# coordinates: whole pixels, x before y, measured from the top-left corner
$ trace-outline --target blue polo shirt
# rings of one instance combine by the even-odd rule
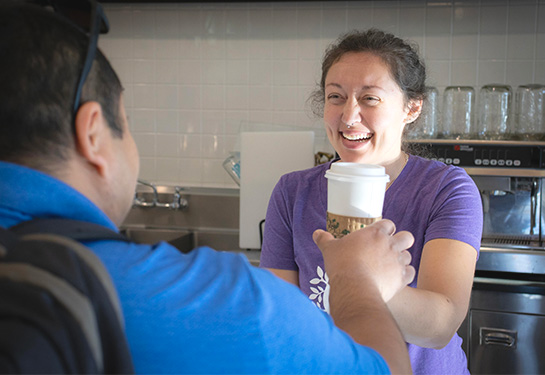
[[[316,307],[295,287],[279,279],[267,271],[251,266],[244,256],[220,252],[202,246],[185,255],[163,241],[153,246],[113,241],[96,241],[88,244],[103,262],[110,273],[118,291],[124,315],[128,340],[137,373],[175,373],[179,374],[214,373],[259,374],[263,373],[316,374],[389,373],[386,363],[376,351],[356,344],[348,335],[334,326],[331,318]],[[87,198],[63,182],[37,171],[8,163],[0,162],[0,226],[8,227],[35,217],[61,217],[89,221],[116,230],[114,223]]]

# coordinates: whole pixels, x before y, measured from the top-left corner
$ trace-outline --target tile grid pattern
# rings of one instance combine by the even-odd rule
[[[159,184],[210,187],[237,187],[222,167],[222,162],[238,145],[238,135],[241,130],[266,130],[270,127],[312,129],[317,131],[316,150],[331,151],[324,136],[322,121],[312,116],[306,101],[319,78],[320,62],[325,47],[341,33],[356,28],[378,27],[416,42],[427,64],[430,85],[438,88],[440,96],[447,85],[470,85],[476,88],[489,83],[504,83],[513,86],[530,83],[545,83],[545,0],[459,0],[455,1],[410,0],[406,1],[342,1],[320,2],[104,4],[111,24],[111,32],[100,39],[100,46],[109,57],[125,85],[125,100],[133,133],[141,154],[141,177]]]

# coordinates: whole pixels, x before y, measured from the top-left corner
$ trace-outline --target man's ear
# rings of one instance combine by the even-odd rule
[[[423,100],[419,99],[421,100],[410,100],[408,104],[408,110],[407,115],[405,119],[405,124],[408,124],[413,122],[418,118],[421,113],[422,110]]]
[[[106,147],[110,140],[108,126],[103,116],[102,107],[98,102],[90,101],[81,105],[76,115],[75,124],[75,133],[76,151],[78,155],[87,161],[88,165],[96,170],[100,176],[105,176],[108,169],[107,156],[108,151]]]

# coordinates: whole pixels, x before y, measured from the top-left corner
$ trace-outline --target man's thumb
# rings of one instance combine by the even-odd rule
[[[326,231],[319,229],[315,230],[312,237],[316,245],[321,249],[325,243],[334,239],[333,235],[330,233]]]

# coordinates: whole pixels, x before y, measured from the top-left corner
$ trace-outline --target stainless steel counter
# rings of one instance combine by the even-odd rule
[[[239,245],[239,193],[233,189],[187,188],[183,189],[165,186],[156,186],[157,196],[145,186],[138,186],[137,193],[140,202],[150,202],[156,199],[161,203],[172,202],[177,191],[188,204],[176,209],[167,208],[155,205],[145,206],[135,204],[132,208],[120,229],[130,238],[137,242],[145,243],[168,242],[183,252],[188,252],[198,246],[207,246],[219,251],[235,252],[246,256],[253,265],[259,265],[260,251],[243,249]]]

